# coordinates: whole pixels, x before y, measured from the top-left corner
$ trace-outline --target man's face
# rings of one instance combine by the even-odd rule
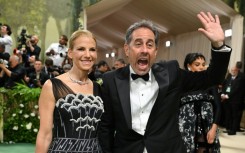
[[[137,74],[142,75],[148,73],[152,65],[155,61],[157,53],[157,48],[155,44],[155,38],[154,34],[150,29],[146,28],[138,28],[140,29],[136,29],[132,34],[132,39],[130,43],[124,45],[124,48],[126,56],[128,56],[130,65]]]
[[[124,64],[119,61],[115,61],[114,65],[115,69],[118,69],[125,66],[125,64]]]
[[[7,26],[1,26],[1,34],[7,34]]]
[[[67,42],[62,35],[59,40],[59,44],[64,45],[67,43]]]
[[[37,72],[41,71],[42,67],[42,62],[40,61],[35,61],[34,67],[36,71],[39,71]]]
[[[231,69],[231,75],[233,76],[237,76],[238,74],[238,69],[234,67]]]

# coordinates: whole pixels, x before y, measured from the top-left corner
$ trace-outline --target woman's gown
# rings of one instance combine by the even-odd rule
[[[181,105],[179,115],[179,129],[181,133],[182,137],[182,138],[187,149],[187,153],[192,153],[201,152],[197,150],[203,149],[201,150],[206,150],[207,153],[209,152],[214,153],[219,153],[220,151],[220,145],[217,133],[213,144],[208,144],[207,141],[206,136],[207,138],[207,133],[210,129],[213,123],[217,123],[219,119],[218,115],[215,116],[214,111],[215,110],[219,111],[218,110],[220,109],[215,109],[216,104],[214,103],[221,103],[220,101],[214,98],[214,96],[209,94],[209,93],[201,91],[197,91],[195,92],[191,92],[184,95],[181,99]],[[219,114],[219,112],[215,113]]]
[[[84,95],[80,93],[75,93],[66,85],[60,80],[54,77],[51,81],[53,86],[53,90],[54,96],[57,102],[56,103],[53,116],[53,137],[48,152],[51,153],[61,153],[65,152],[74,153],[102,153],[102,151],[98,141],[97,132],[99,125],[100,118],[104,110],[102,99],[100,97],[100,87],[97,83],[93,82],[94,90],[93,88],[94,95]]]

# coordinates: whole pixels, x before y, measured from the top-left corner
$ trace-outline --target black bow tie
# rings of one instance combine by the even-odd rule
[[[59,45],[60,48],[64,48],[64,46],[63,45]]]
[[[141,78],[146,81],[150,80],[149,79],[149,73],[144,74],[146,75],[142,75],[134,74],[132,72],[131,76],[133,80],[138,79],[136,78]]]

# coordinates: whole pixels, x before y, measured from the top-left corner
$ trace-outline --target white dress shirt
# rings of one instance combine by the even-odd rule
[[[66,54],[66,53],[68,50],[69,49],[65,46],[63,44],[62,48],[59,43],[52,43],[45,52],[46,53],[51,51],[49,50],[54,50],[55,54],[53,55],[47,56],[53,60],[53,64],[57,66],[62,66],[62,62],[64,61]],[[60,56],[61,53],[64,56]]]
[[[158,93],[159,87],[151,70],[149,72],[149,80],[145,81],[141,78],[134,80],[130,77],[130,100],[132,119],[132,129],[138,133],[142,135],[144,135],[147,123],[152,109],[156,100]],[[132,72],[133,73],[135,74],[135,73],[130,65],[130,76]],[[145,148],[143,153],[147,153],[146,148]]]
[[[2,37],[0,37],[0,43],[1,45],[5,45],[5,52],[9,53],[10,55],[12,52],[12,46],[13,42],[11,36],[10,36],[6,34],[7,35],[5,35]]]

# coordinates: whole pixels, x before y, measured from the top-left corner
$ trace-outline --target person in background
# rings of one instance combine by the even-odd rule
[[[4,25],[0,26],[1,30],[0,45],[5,45],[5,52],[9,53],[10,54],[11,54],[12,48],[11,49],[13,42],[11,36],[10,36],[12,33],[10,26],[6,24],[2,24]]]
[[[42,88],[43,85],[49,78],[48,74],[47,74],[40,70],[42,70],[42,64],[41,60],[37,59],[36,61],[35,59],[34,66],[34,71],[26,74],[26,76],[24,78],[25,82],[26,82],[28,87],[33,88],[38,88],[36,87]]]
[[[38,43],[39,39],[37,35],[32,35],[30,39],[27,40],[26,45],[25,47],[20,49],[20,50],[23,54],[22,53],[22,58],[24,65],[28,64],[29,61],[29,57],[33,56],[34,54],[35,56],[36,57],[34,58],[39,59],[39,54],[40,56],[41,49],[38,45]]]
[[[102,60],[98,62],[96,69],[94,73],[94,76],[96,80],[101,80],[102,76],[105,72],[109,71],[109,67],[106,61]]]
[[[98,141],[97,130],[99,127],[101,114],[104,112],[103,102],[101,98],[101,90],[99,85],[88,78],[88,72],[95,63],[97,58],[97,49],[96,40],[92,33],[86,30],[78,30],[71,35],[69,42],[68,56],[73,59],[73,65],[70,71],[60,75],[45,82],[39,100],[40,126],[36,141],[36,153],[54,153],[58,152],[81,153],[102,153],[100,145]]]
[[[212,60],[207,70],[199,72],[188,72],[179,68],[178,61],[162,61],[155,63],[158,48],[159,38],[159,32],[152,22],[144,20],[135,23],[129,27],[126,33],[124,48],[125,53],[128,58],[129,65],[119,69],[103,74],[102,97],[106,111],[102,115],[99,133],[100,143],[104,153],[181,153],[185,153],[186,151],[178,126],[179,99],[181,94],[193,90],[193,91],[208,88],[223,81],[229,61],[231,52],[231,48],[224,44],[224,34],[217,15],[213,16],[209,13],[200,12],[197,16],[204,28],[197,29],[211,41],[212,48],[211,50]]]
[[[243,111],[244,95],[245,88],[244,83],[245,85],[245,80],[243,76],[240,73],[239,75],[239,70],[235,66],[231,68],[230,73],[227,77],[223,83],[223,91],[221,95],[221,98],[223,101],[225,109],[225,125],[228,135],[236,135],[237,129],[238,131],[238,125],[240,128],[240,116]]]
[[[121,68],[125,66],[126,66],[126,64],[124,60],[120,58],[121,59],[116,59],[116,61],[114,63],[114,68],[116,69]]]
[[[187,149],[187,153],[202,152],[209,153],[220,153],[220,145],[218,137],[218,124],[220,120],[221,114],[221,101],[220,97],[218,93],[218,85],[217,87],[213,87],[206,90],[200,90],[184,93],[181,97],[179,117],[179,129],[181,133],[184,143]],[[206,70],[206,61],[204,56],[200,53],[190,53],[186,55],[184,63],[184,67],[186,71],[197,72]]]
[[[59,39],[59,42],[57,43],[53,43],[49,46],[45,52],[47,57],[51,58],[53,61],[53,65],[61,67],[63,67],[63,60],[64,62],[66,55],[67,57],[67,52],[68,48],[67,47],[67,43],[68,39],[66,35],[61,35]]]
[[[24,68],[20,63],[20,59],[19,57],[15,55],[11,55],[9,59],[9,64],[8,68],[7,65],[3,63],[0,63],[0,67],[2,70],[0,74],[0,86],[9,89],[13,88],[16,84],[17,83],[23,83],[25,73],[25,69]]]

